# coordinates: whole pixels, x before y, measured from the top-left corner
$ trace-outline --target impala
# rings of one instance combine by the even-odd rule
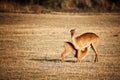
[[[98,62],[98,48],[99,40],[99,36],[98,36],[94,33],[85,33],[81,35],[76,37],[74,36],[75,32],[75,29],[71,29],[73,30],[70,30],[71,36],[72,41],[74,46],[75,46],[76,49],[78,49],[77,59],[80,60],[79,56],[80,58],[81,56],[82,55],[78,53],[81,53],[81,50],[86,47],[89,46],[91,46],[93,50],[95,53],[95,60],[93,61]]]
[[[62,59],[61,62],[64,62],[64,55],[68,53],[71,53],[75,55],[73,56],[77,58],[77,54],[79,53],[81,55],[79,57],[80,63],[82,60],[88,52],[89,48],[90,47],[87,47],[83,50],[79,51],[81,52],[78,52],[78,51],[71,42],[64,42],[64,45],[65,49],[62,53],[61,55]]]

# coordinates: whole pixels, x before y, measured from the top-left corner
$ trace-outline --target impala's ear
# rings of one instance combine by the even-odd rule
[[[70,32],[73,32],[77,29],[71,29]]]

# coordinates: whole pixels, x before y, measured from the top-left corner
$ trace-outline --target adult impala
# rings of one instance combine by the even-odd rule
[[[95,60],[93,61],[98,62],[98,53],[99,55],[98,51],[99,37],[100,36],[98,36],[94,33],[85,33],[81,35],[76,37],[74,36],[75,32],[75,29],[71,29],[73,30],[70,30],[71,36],[72,41],[74,45],[76,48],[77,49],[78,49],[77,59],[80,60],[79,56],[80,58],[81,56],[81,54],[79,54],[83,48],[88,47],[86,46],[91,46],[93,50],[95,53]]]

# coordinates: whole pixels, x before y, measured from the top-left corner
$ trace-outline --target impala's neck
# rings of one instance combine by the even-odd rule
[[[76,49],[77,49],[76,44],[76,40],[74,34],[75,33],[71,33],[71,40]]]

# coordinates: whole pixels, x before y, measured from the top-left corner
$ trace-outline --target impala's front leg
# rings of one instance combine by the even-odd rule
[[[77,59],[76,63],[80,62],[81,63],[82,62],[81,53],[81,49],[80,49],[78,50],[77,51]]]

